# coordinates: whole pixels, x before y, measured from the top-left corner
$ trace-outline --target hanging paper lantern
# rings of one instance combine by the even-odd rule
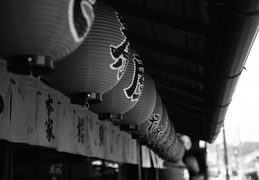
[[[162,147],[160,147],[164,150],[162,151],[167,151],[173,143],[177,137],[176,136],[175,128],[174,127],[173,123],[169,118],[170,124],[170,132],[168,136],[164,142],[162,143]]]
[[[136,136],[136,137],[139,136],[138,138],[142,138],[140,137],[146,138],[146,143],[151,144],[155,141],[155,140],[160,138],[163,132],[163,126],[160,125],[160,122],[162,118],[162,101],[160,96],[157,92],[156,95],[156,104],[154,109],[152,113],[148,118],[148,119],[139,125],[139,130],[136,130],[132,132],[130,132]]]
[[[163,139],[163,140],[164,141],[160,142],[158,151],[160,156],[164,159],[168,159],[169,158],[169,154],[172,154],[172,152],[174,157],[176,153],[175,154],[176,149],[175,149],[178,145],[178,138],[177,138],[173,123],[172,122],[169,118],[169,120],[170,131],[167,137],[167,138]]]
[[[144,69],[143,64],[136,52],[130,49],[130,57],[128,61],[125,73],[117,85],[103,95],[103,101],[100,103],[91,105],[90,109],[94,112],[99,114],[99,119],[107,119],[113,121],[117,121],[122,119],[122,114],[127,112],[134,107],[134,106],[138,101],[142,93],[144,84]]]
[[[153,142],[155,143],[149,147],[152,149],[153,149],[154,152],[161,156],[164,154],[164,150],[163,147],[164,143],[169,136],[171,128],[171,124],[170,126],[171,123],[168,118],[166,119],[165,119],[167,123],[167,126],[162,136],[160,137],[162,138],[160,138]]]
[[[180,134],[178,133],[179,140],[183,143],[184,149],[188,151],[189,150],[191,149],[192,145],[192,143],[190,137],[186,135]]]
[[[178,137],[176,138],[175,138],[174,142],[170,147],[168,151],[164,153],[166,154],[164,158],[168,160],[169,161],[173,162],[177,162],[183,158],[185,150],[183,145],[181,141],[180,141]]]
[[[8,61],[8,70],[18,73],[25,74],[34,73],[35,75],[47,73],[46,72],[54,69],[54,61],[57,61],[74,51],[84,40],[91,28],[94,17],[93,7],[92,6],[95,2],[95,0],[14,0],[0,0],[0,36],[1,42],[0,53],[0,57]]]
[[[168,113],[166,108],[164,104],[162,104],[162,115],[160,123],[159,123],[158,127],[161,127],[159,131],[160,131],[159,136],[158,135],[154,141],[154,147],[152,148],[159,148],[160,144],[161,144],[166,140],[169,135],[171,127],[171,121],[169,121]]]
[[[198,174],[200,171],[200,166],[197,159],[194,155],[186,155],[188,156],[184,157],[184,162],[186,165],[186,166],[191,174],[192,175]]]
[[[138,129],[140,124],[147,120],[148,118],[152,113],[155,107],[156,101],[156,93],[155,84],[151,76],[145,72],[145,75],[144,86],[142,94],[140,98],[134,107],[123,115],[123,117],[122,121],[116,123],[120,126],[121,130],[125,130]]]
[[[73,53],[61,61],[57,62],[56,65],[55,72],[48,78],[52,85],[65,94],[71,96],[71,102],[76,104],[87,105],[93,101],[101,103],[102,95],[103,94],[111,89],[117,84],[124,74],[129,58],[129,43],[124,33],[125,27],[118,13],[111,7],[103,3],[97,3],[95,7],[95,20],[88,36],[79,48]]]

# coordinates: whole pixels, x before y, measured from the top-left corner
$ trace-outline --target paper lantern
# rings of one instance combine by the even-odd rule
[[[165,140],[166,142],[166,140],[170,133],[171,125],[170,126],[171,122],[172,121],[169,121],[168,113],[166,108],[164,104],[162,104],[162,115],[160,123],[159,123],[158,127],[162,127],[160,128],[162,129],[159,135],[154,141],[154,147],[152,148],[159,148],[160,144],[162,144]]]
[[[163,129],[162,122],[160,126],[160,122],[162,118],[162,101],[160,96],[157,92],[156,95],[156,104],[154,109],[152,113],[148,118],[148,119],[139,125],[139,130],[136,130],[132,132],[131,133],[135,135],[135,137],[139,136],[139,138],[145,137],[148,144],[153,143],[153,142],[161,137],[163,133]]]
[[[162,137],[154,141],[154,143],[150,145],[150,148],[153,149],[154,152],[161,156],[162,155],[164,154],[164,144],[166,141],[170,133],[171,127],[170,123],[171,125],[171,123],[167,117],[166,122],[167,122],[167,126],[162,136],[160,136]]]
[[[144,69],[143,64],[138,55],[134,50],[130,49],[130,57],[128,61],[125,73],[117,85],[103,95],[103,101],[100,103],[91,105],[90,109],[94,112],[99,114],[99,119],[107,119],[113,121],[117,121],[122,119],[122,114],[127,112],[134,107],[134,106],[138,101],[142,93],[144,84]]]
[[[185,151],[183,144],[181,142],[177,137],[176,139],[175,146],[172,146],[167,153],[168,155],[167,154],[167,159],[172,162],[177,162],[181,160],[183,158]]]
[[[122,77],[124,75],[129,57],[129,43],[124,33],[125,27],[118,13],[111,7],[103,3],[97,3],[95,7],[95,20],[88,36],[79,48],[72,54],[55,64],[56,65],[55,72],[48,78],[52,85],[65,94],[71,96],[71,102],[75,104],[87,105],[88,103],[97,102],[101,102],[103,94],[113,88],[119,81]]]
[[[192,145],[192,143],[190,137],[186,135],[180,134],[178,133],[179,140],[183,143],[184,149],[188,151],[189,150],[191,149]]]
[[[164,151],[167,151],[172,145],[177,137],[176,136],[175,128],[174,127],[173,123],[169,118],[170,124],[170,132],[167,138],[166,139],[163,143],[161,147]]]
[[[192,155],[189,155],[185,157],[184,162],[186,165],[191,174],[195,174],[199,173],[200,169],[200,167],[198,161],[196,157]]]
[[[117,125],[120,125],[121,130],[131,130],[131,128],[136,129],[138,129],[140,124],[147,120],[148,118],[152,113],[155,107],[156,101],[156,93],[155,84],[151,76],[145,72],[144,86],[142,94],[140,98],[134,107],[123,115],[123,117],[122,121],[118,122]]]
[[[25,74],[33,73],[36,75],[45,73],[54,69],[54,61],[58,61],[76,49],[84,40],[91,28],[94,17],[93,7],[91,6],[96,2],[92,0],[32,0],[0,0],[0,36],[1,42],[0,53],[0,57],[8,61],[8,70],[16,73]]]

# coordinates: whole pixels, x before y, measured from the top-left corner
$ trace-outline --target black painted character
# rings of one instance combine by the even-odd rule
[[[151,132],[155,126],[159,123],[159,120],[160,114],[154,113],[149,117],[148,121],[149,123],[149,125],[147,129],[147,133]]]
[[[48,94],[48,100],[45,101],[47,112],[48,118],[46,122],[45,121],[45,125],[47,128],[45,132],[46,132],[46,137],[49,142],[56,137],[54,135],[53,132],[53,118],[52,120],[50,116],[51,114],[54,110],[52,106],[53,102],[53,100],[50,96],[50,94]]]
[[[131,83],[129,87],[125,88],[124,87],[124,92],[127,98],[131,99],[131,101],[137,101],[140,97],[143,91],[144,83],[144,69],[143,65],[142,60],[140,60],[138,55],[134,53],[133,56],[134,68],[135,66],[133,78]]]
[[[110,54],[112,58],[115,62],[110,65],[110,68],[113,70],[118,70],[117,76],[117,80],[120,80],[122,76],[123,76],[129,61],[129,47],[130,45],[128,40],[125,34],[127,29],[125,24],[121,16],[116,12],[117,20],[120,22],[121,26],[120,30],[122,35],[123,35],[124,39],[118,46],[110,45]]]
[[[112,58],[115,62],[114,61],[111,65],[110,63],[110,68],[113,70],[117,70],[117,80],[120,80],[123,75],[125,72],[126,68],[128,64],[129,58],[129,43],[126,37],[123,42],[117,46],[110,45],[110,53]]]
[[[93,5],[95,2],[95,0],[75,0],[74,3],[69,6],[69,24],[71,32],[72,35],[75,41],[78,42],[82,41],[87,35],[89,33],[94,17],[93,9]]]
[[[105,129],[104,126],[100,124],[99,129],[99,141],[100,139],[99,143],[99,147],[105,146],[104,145],[104,138],[105,134],[104,133]]]
[[[159,127],[154,128],[152,132],[154,134],[155,134],[154,140],[156,140],[163,134],[163,130],[162,126],[157,126]]]
[[[84,125],[85,121],[84,123],[84,118],[82,118],[78,117],[78,121],[77,130],[78,131],[77,134],[78,138],[78,142],[83,145],[84,144],[85,132],[84,134],[85,129]]]

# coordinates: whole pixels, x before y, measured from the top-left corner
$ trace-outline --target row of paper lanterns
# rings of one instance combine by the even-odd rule
[[[126,27],[121,17],[112,7],[94,0],[57,0],[53,1],[49,0],[41,1],[37,0],[31,1],[26,0],[22,1],[18,0],[5,0],[0,2],[0,40],[1,38],[0,57],[8,61],[8,70],[16,73],[37,75],[44,75],[53,87],[60,91],[71,98],[71,103],[82,105],[99,115],[99,119],[109,121],[132,134],[132,136],[146,141],[149,147],[151,148],[162,157],[171,161],[177,161],[183,157],[184,149],[182,142],[178,139],[172,122],[168,116],[166,107],[163,104],[160,96],[156,91],[155,84],[151,76],[144,71],[144,66],[138,54],[131,47],[126,35]]]

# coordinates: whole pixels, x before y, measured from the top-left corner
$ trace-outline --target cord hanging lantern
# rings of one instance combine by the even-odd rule
[[[125,72],[129,57],[129,43],[124,33],[125,27],[118,13],[112,7],[100,2],[95,5],[95,20],[88,36],[79,48],[73,53],[61,61],[56,63],[55,71],[48,79],[58,90],[71,97],[71,103],[83,105],[87,108],[89,108],[89,104],[103,101],[102,100],[102,94],[112,89],[121,79]]]
[[[130,57],[128,61],[125,73],[117,85],[103,95],[103,101],[98,104],[94,104],[90,106],[90,110],[94,112],[99,114],[99,119],[103,120],[118,121],[122,120],[122,115],[132,109],[138,101],[142,93],[144,84],[144,69],[142,61],[134,50],[130,49]]]
[[[121,130],[129,131],[131,130],[135,130],[139,129],[139,125],[148,119],[148,118],[152,113],[155,107],[156,99],[156,93],[155,84],[151,76],[145,72],[144,77],[145,77],[144,82],[144,86],[142,94],[135,106],[130,110],[124,114],[123,115],[123,119],[115,124],[119,125]]]
[[[95,4],[95,0],[32,0],[0,0],[0,36],[1,42],[0,53],[0,57],[4,59],[8,62],[8,70],[20,74],[26,74],[41,75],[53,71],[55,62],[63,58],[75,50],[81,44],[88,34],[92,25],[94,18],[93,4]]]

